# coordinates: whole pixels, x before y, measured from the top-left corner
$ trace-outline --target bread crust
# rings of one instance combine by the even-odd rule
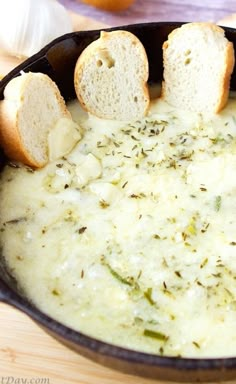
[[[226,71],[224,79],[222,81],[222,89],[224,89],[225,90],[224,97],[221,104],[219,104],[218,110],[217,112],[221,110],[226,105],[228,97],[227,93],[227,89],[228,91],[230,87],[230,81],[231,75],[233,71],[235,63],[235,59],[233,43],[229,42],[228,44],[226,58],[226,65],[227,71]],[[235,27],[236,21],[236,13],[234,13],[223,19],[217,23],[223,26]]]
[[[181,27],[174,30],[168,35],[168,40],[163,43],[163,57],[164,71],[168,64],[167,50],[171,44],[175,45],[175,40],[176,36],[180,34],[184,29],[188,29],[190,34],[192,29],[196,27],[201,28],[208,27],[212,31],[220,34],[225,38],[226,42],[224,62],[224,67],[222,70],[219,86],[218,102],[216,104],[213,112],[216,113],[220,112],[223,109],[227,102],[229,94],[230,82],[231,75],[233,71],[235,62],[234,50],[233,43],[228,41],[225,37],[224,30],[220,27],[218,25],[207,22],[197,22],[193,23],[189,23],[185,24]],[[166,84],[165,79],[162,84],[161,98],[166,99]]]
[[[20,135],[17,122],[18,120],[18,113],[15,105],[11,102],[7,100],[0,101],[0,122],[1,142],[1,146],[9,159],[21,162],[27,165],[34,167],[41,167],[45,164],[41,164],[35,161],[22,145],[21,135]]]
[[[25,102],[24,97],[24,92],[27,88],[29,82],[34,81],[34,75],[41,76],[46,85],[53,89],[54,95],[60,108],[62,117],[66,117],[71,118],[70,112],[67,110],[65,102],[61,95],[57,86],[46,74],[39,74],[27,73],[20,76],[9,83],[5,89],[4,94],[4,100],[0,101],[0,143],[5,153],[10,160],[18,161],[35,168],[40,168],[46,165],[48,159],[40,163],[25,146],[20,127],[19,116],[22,106]]]
[[[215,112],[217,113],[221,111],[225,106],[228,100],[230,85],[231,74],[232,74],[234,68],[235,62],[234,49],[233,44],[232,42],[228,42],[226,50],[225,63],[225,71],[223,77],[222,75],[221,89],[221,93],[219,99],[218,105],[216,107]]]
[[[83,96],[83,91],[81,88],[81,81],[82,77],[87,65],[92,57],[106,46],[106,43],[115,36],[121,39],[125,37],[126,38],[128,37],[133,44],[138,45],[139,49],[140,56],[142,57],[143,65],[143,76],[141,80],[141,87],[143,94],[144,98],[147,100],[146,107],[144,111],[144,115],[146,115],[149,109],[150,97],[147,83],[149,75],[149,67],[147,55],[145,49],[140,41],[136,36],[129,32],[122,30],[117,31],[109,32],[101,31],[100,38],[89,45],[82,53],[79,57],[76,64],[74,74],[74,84],[77,97],[80,103],[84,110],[100,118],[116,119],[114,116],[108,117],[105,113],[99,112],[94,108],[88,106]]]

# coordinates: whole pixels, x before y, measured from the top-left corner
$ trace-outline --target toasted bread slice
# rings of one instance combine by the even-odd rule
[[[47,75],[40,73],[33,73],[24,73],[9,82],[4,91],[4,100],[0,102],[0,133],[1,145],[4,151],[9,158],[34,167],[43,167],[48,161],[48,134],[60,118],[67,118],[71,119],[71,115],[67,109],[64,101],[57,86]]]
[[[147,56],[144,47],[137,37],[129,32],[120,30],[111,32],[101,32],[100,38],[88,46],[79,57],[75,68],[74,81],[76,93],[79,100],[84,109],[96,116],[107,119],[122,120],[128,121],[137,119],[142,117],[146,114],[149,104],[149,95],[147,85],[148,76],[149,72]]]
[[[203,23],[192,23],[186,24],[170,33],[167,40],[163,45],[164,75],[164,80],[162,90],[162,97],[170,104],[179,108],[202,113],[217,113],[224,107],[228,99],[230,79],[234,66],[234,51],[233,44],[226,39],[223,29],[213,24],[201,22]]]

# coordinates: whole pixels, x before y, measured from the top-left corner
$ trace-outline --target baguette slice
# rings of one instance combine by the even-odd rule
[[[79,57],[75,67],[74,80],[75,88],[78,99],[85,110],[98,117],[108,119],[131,121],[142,117],[146,114],[149,104],[149,95],[147,85],[149,71],[147,55],[142,44],[136,36],[129,32],[120,30],[111,32],[101,32],[100,38],[88,46]]]
[[[202,113],[217,113],[224,107],[228,99],[230,79],[234,66],[234,51],[233,44],[225,38],[223,29],[213,24],[212,23],[192,23],[186,24],[170,33],[167,40],[163,45],[164,75],[164,80],[162,90],[162,97],[170,104],[179,108]]]
[[[1,145],[4,151],[9,158],[34,167],[43,167],[49,161],[48,152],[48,136],[50,131],[55,125],[60,118],[67,118],[71,119],[71,115],[67,109],[64,101],[57,86],[47,75],[40,73],[32,73],[24,73],[9,82],[4,91],[4,100],[0,102],[0,135]]]

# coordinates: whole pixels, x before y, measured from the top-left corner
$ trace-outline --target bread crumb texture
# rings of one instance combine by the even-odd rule
[[[57,86],[47,75],[40,73],[24,73],[10,81],[6,87],[4,93],[4,100],[0,102],[0,126],[1,144],[6,154],[10,159],[15,160],[34,167],[43,167],[48,161],[48,134],[60,118],[67,118],[71,119],[71,115],[67,109],[64,101]]]
[[[224,30],[216,25],[209,23],[200,22],[185,24],[169,34],[168,39],[163,45],[164,77],[162,92],[162,97],[170,104],[179,108],[202,113],[217,113],[224,107],[228,99],[230,79],[234,66],[234,51],[233,44],[227,40],[224,34]]]
[[[81,104],[87,111],[96,116],[107,119],[122,120],[134,120],[144,116],[148,110],[150,100],[147,85],[149,72],[147,55],[142,44],[136,36],[126,31],[115,31],[111,32],[101,32],[100,38],[88,46],[82,53],[78,59],[75,69],[74,79],[76,94]]]

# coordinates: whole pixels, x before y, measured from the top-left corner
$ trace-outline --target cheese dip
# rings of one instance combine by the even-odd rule
[[[81,111],[77,102],[72,102],[69,106],[74,119],[80,126],[82,138],[70,154],[35,171],[25,166],[8,163],[1,174],[0,195],[0,237],[2,252],[10,273],[16,278],[23,293],[41,310],[64,324],[92,337],[120,346],[140,351],[164,355],[190,357],[211,357],[236,356],[236,102],[232,94],[228,105],[219,115],[203,118],[201,115],[177,110],[159,100],[153,102],[148,116],[142,120],[130,123],[107,121],[93,117]]]

